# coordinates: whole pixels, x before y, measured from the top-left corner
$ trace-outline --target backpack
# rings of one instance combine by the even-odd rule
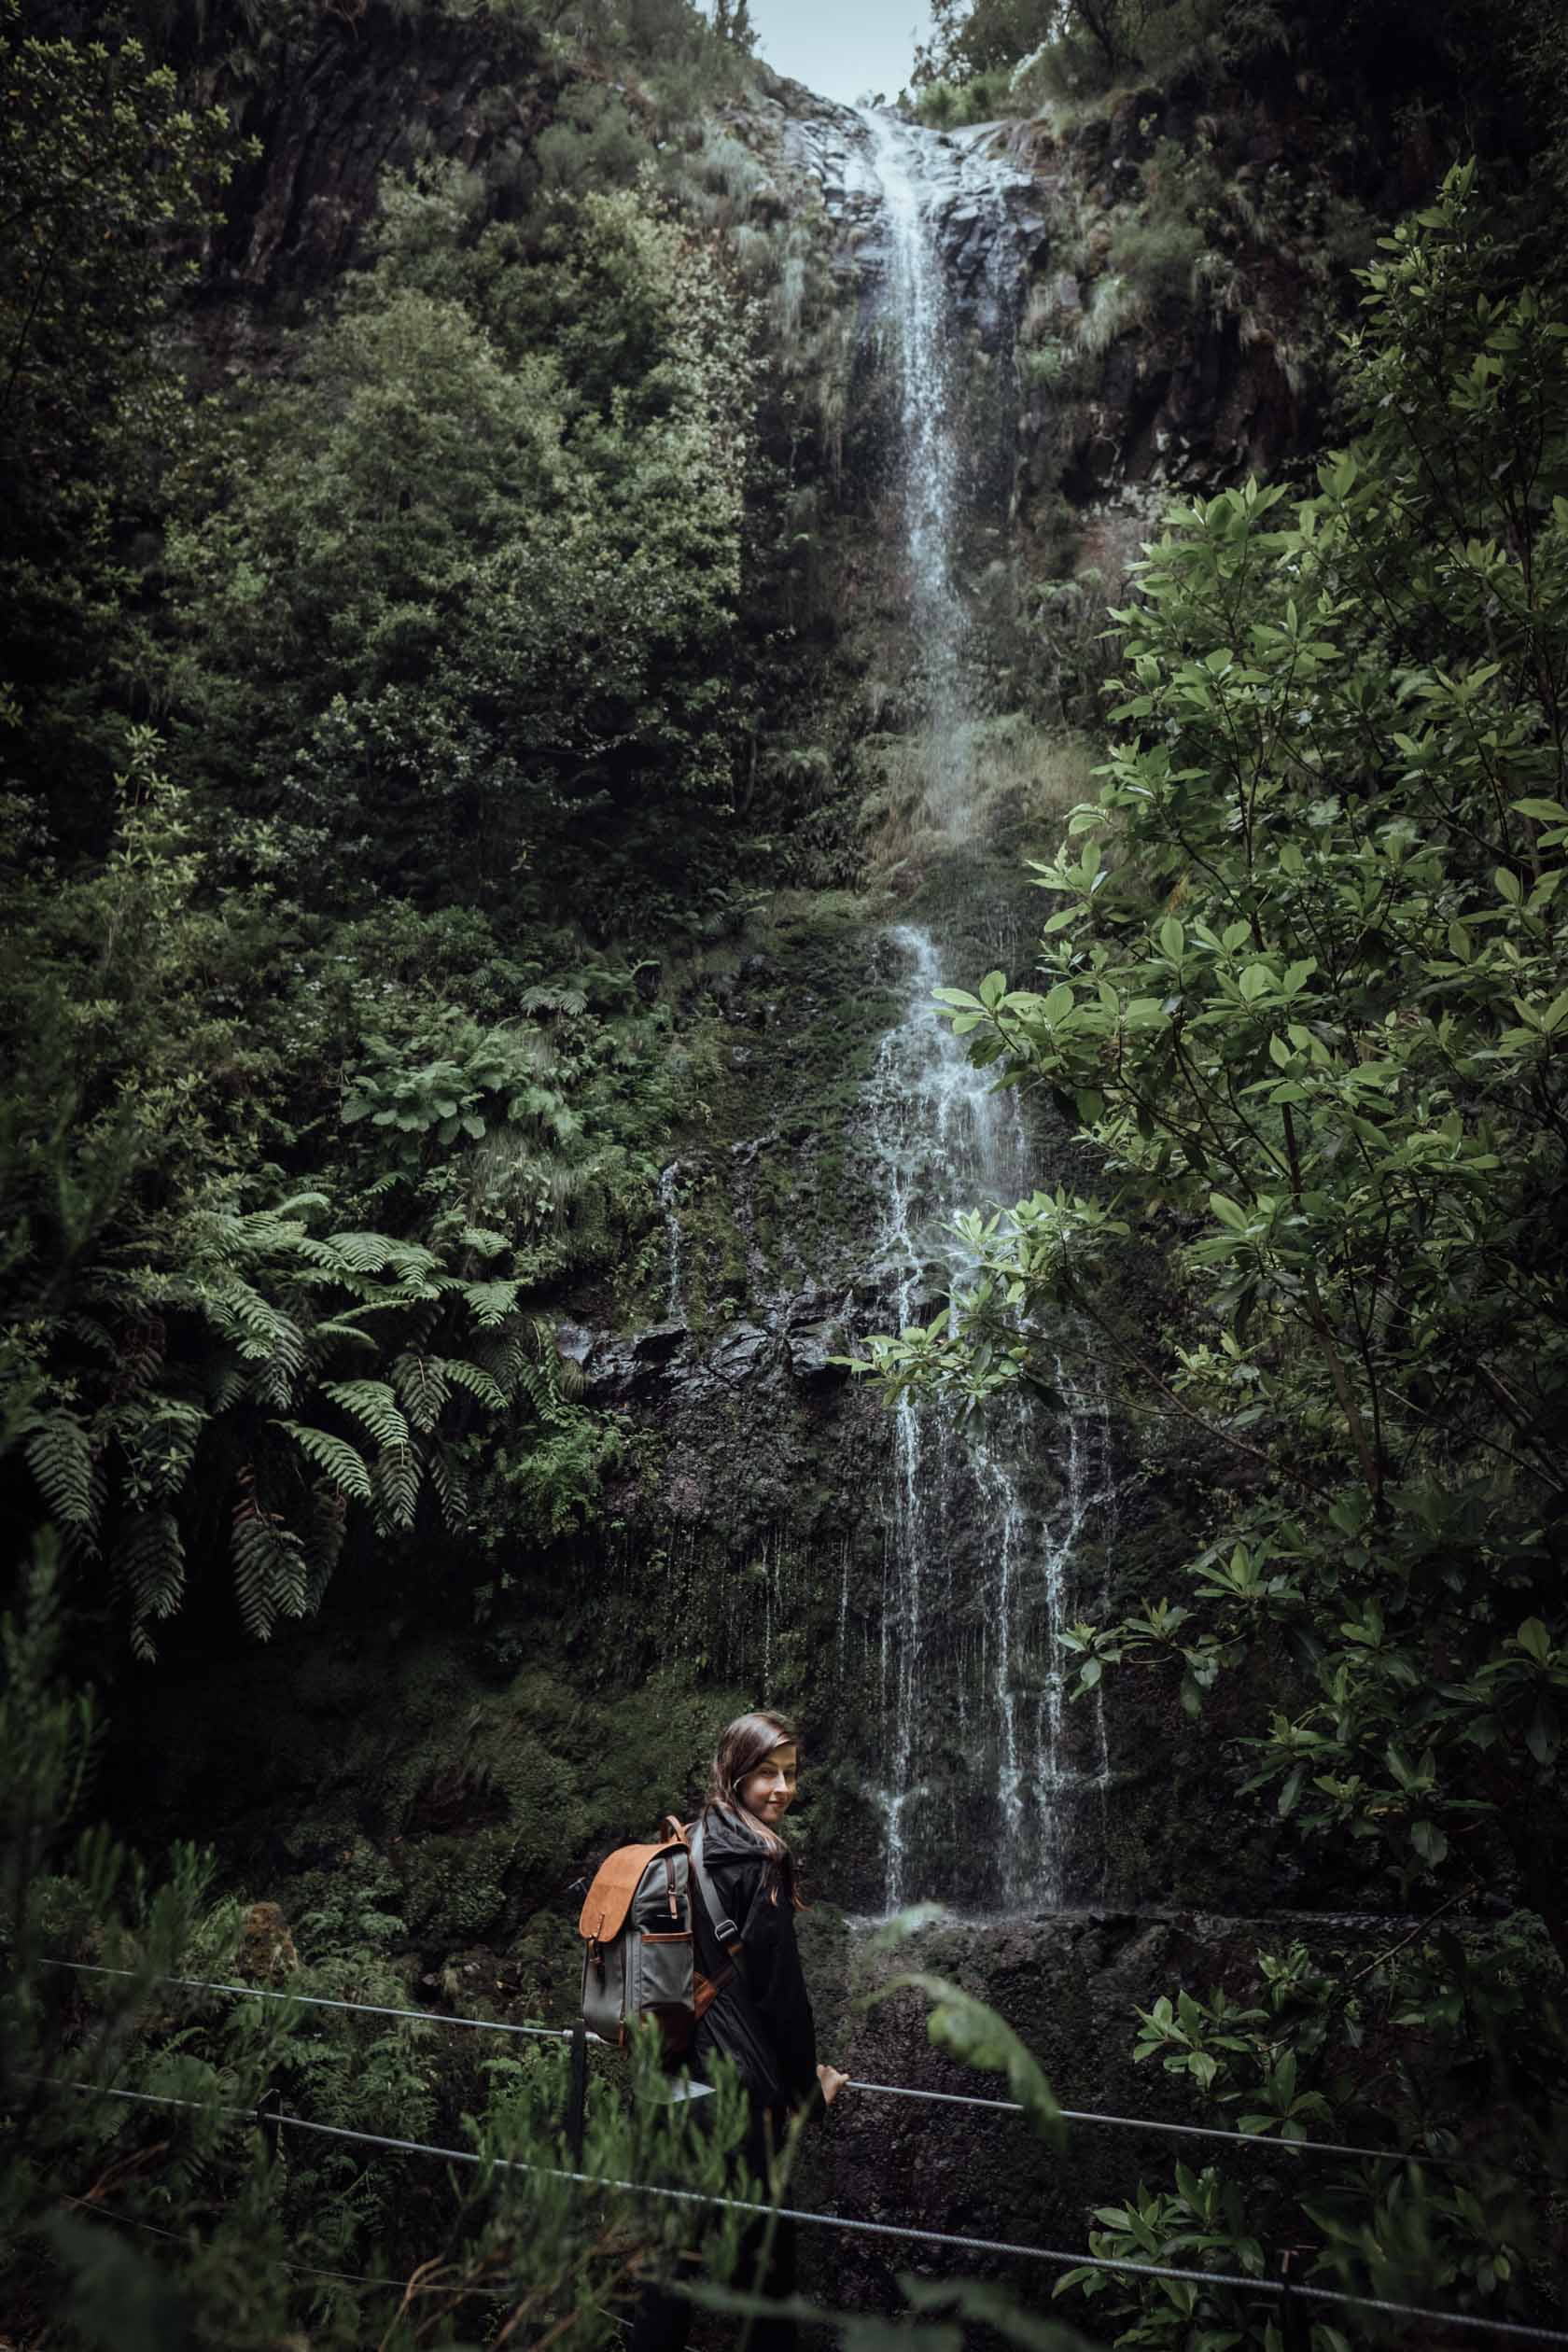
[[[650,2018],[660,2027],[668,2057],[682,2056],[702,2016],[735,1972],[742,1950],[739,1930],[724,1913],[703,1864],[701,1820],[689,1829],[666,1815],[658,1844],[623,1846],[607,1857],[592,1881],[580,1918],[578,1930],[585,1941],[581,2009],[581,2025],[607,2042],[623,2047],[639,2023]],[[706,1977],[696,1966],[691,1907],[693,1895],[702,1902],[717,1939],[730,1959],[715,1978]]]

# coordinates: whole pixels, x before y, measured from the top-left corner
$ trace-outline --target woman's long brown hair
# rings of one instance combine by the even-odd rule
[[[769,1895],[777,1901],[778,1880],[787,1886],[793,1908],[805,1908],[795,1884],[792,1857],[784,1840],[745,1806],[738,1792],[740,1785],[779,1745],[799,1743],[798,1732],[788,1718],[772,1711],[758,1710],[734,1719],[721,1734],[702,1810],[721,1809],[735,1817],[756,1838],[775,1866],[776,1879]]]

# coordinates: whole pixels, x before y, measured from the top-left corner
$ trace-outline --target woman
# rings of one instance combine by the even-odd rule
[[[814,2022],[796,1942],[793,1913],[800,1906],[791,1854],[778,1827],[795,1798],[798,1768],[798,1737],[786,1717],[762,1710],[732,1721],[720,1739],[707,1794],[692,1832],[709,1888],[722,1915],[713,1920],[700,1894],[692,1906],[697,1967],[719,1989],[696,2027],[691,2052],[692,2070],[700,2075],[716,2054],[735,2062],[750,2096],[751,2120],[741,2156],[747,2175],[767,2186],[770,2164],[796,2117],[815,2117],[838,2095],[847,2077],[817,2060]],[[777,2301],[792,2295],[795,2280],[794,2224],[774,2221],[769,2250],[765,2223],[747,2233],[736,2285]],[[630,2352],[682,2352],[693,2308],[688,2301],[653,2287],[644,2294],[633,2327]],[[791,2321],[758,2321],[749,2331],[750,2352],[789,2352],[795,2336]]]

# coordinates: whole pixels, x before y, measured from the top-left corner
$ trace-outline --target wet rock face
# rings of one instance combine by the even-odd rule
[[[1062,2107],[1085,2113],[1212,2123],[1183,2078],[1132,2061],[1138,2009],[1183,1988],[1199,1995],[1221,1983],[1239,2001],[1257,1997],[1256,1951],[1280,1951],[1298,1937],[1315,1951],[1376,1953],[1401,1929],[1373,1915],[1281,1920],[1186,1912],[1157,1916],[1106,1912],[991,1922],[945,1922],[882,1953],[865,1925],[807,1914],[802,1920],[801,1947],[817,2005],[819,2047],[853,2079],[806,2151],[806,2199],[828,2211],[1026,2246],[1085,2248],[1096,2206],[1125,2202],[1134,2180],[1166,2181],[1183,2143],[1126,2129],[1072,2122],[1063,2154],[1035,2139],[1021,2115],[885,2096],[863,2085],[881,2083],[1006,2101],[1005,2079],[967,2070],[929,2045],[924,1996],[910,1991],[875,1998],[890,1978],[909,1970],[945,1978],[995,2007],[1040,2061]],[[836,2307],[900,2308],[899,2274],[939,2269],[945,2259],[935,2248],[802,2231],[805,2290]],[[1004,2258],[964,2255],[962,2275],[998,2278],[1033,2308],[1047,2303],[1057,2273]],[[1092,2325],[1092,2307],[1064,2303],[1063,2322]],[[1240,2159],[1267,2170],[1272,2158],[1265,2142],[1256,2157]]]
[[[990,154],[985,130],[957,133],[918,133],[926,197],[947,278],[958,329],[973,332],[987,355],[1009,352],[1019,296],[1029,271],[1045,253],[1048,217],[1031,176]],[[829,219],[843,239],[840,274],[855,278],[864,313],[875,309],[889,262],[887,219],[865,120],[848,109],[821,107],[820,111],[788,125],[783,150],[792,175],[818,192]]]
[[[1092,335],[1076,350],[1085,315],[1109,273],[1110,207],[1138,195],[1141,169],[1157,136],[1190,137],[1192,126],[1161,93],[1144,89],[1062,139],[1046,120],[973,127],[951,133],[917,132],[926,196],[943,263],[955,334],[966,338],[997,378],[984,415],[990,446],[965,453],[978,493],[974,506],[1029,541],[1040,518],[1084,517],[1092,544],[1077,559],[1103,571],[1109,514],[1119,549],[1113,578],[1148,533],[1162,497],[1176,489],[1211,492],[1254,470],[1267,475],[1312,441],[1318,417],[1314,391],[1264,335],[1243,339],[1238,320],[1193,300],[1162,315],[1140,313],[1103,344]],[[863,329],[871,330],[890,262],[889,234],[864,118],[791,90],[780,142],[784,175],[819,200],[839,239],[837,276],[858,295]],[[1069,357],[1071,381],[1034,390],[1015,347],[1026,308],[1050,320],[1049,336]],[[857,380],[850,439],[861,442],[861,471],[875,482],[885,463],[876,385]],[[1284,289],[1287,313],[1301,290]]]

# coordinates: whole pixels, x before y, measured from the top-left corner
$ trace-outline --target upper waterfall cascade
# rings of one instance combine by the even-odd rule
[[[897,412],[901,427],[898,472],[910,620],[927,679],[927,809],[944,832],[958,841],[970,831],[969,779],[961,754],[967,615],[955,567],[965,499],[964,342],[954,330],[953,305],[935,224],[961,206],[959,217],[999,231],[1019,175],[868,109],[864,114],[888,250],[879,316],[897,374]],[[1008,308],[1001,285],[995,285],[990,310],[1000,319]],[[1005,242],[997,232],[988,240],[993,268],[999,267]]]
[[[1098,1693],[1069,1720],[1058,1636],[1084,1598],[1083,1551],[1094,1545],[1102,1578],[1114,1512],[1108,1408],[1101,1395],[1073,1393],[1058,1366],[1061,1404],[1047,1413],[1018,1393],[968,1422],[947,1402],[903,1395],[897,1404],[877,1666],[882,1706],[887,1906],[960,1890],[1012,1911],[1057,1906],[1100,1887],[1107,1730]],[[872,321],[883,364],[896,370],[896,497],[912,636],[924,679],[927,817],[956,848],[967,840],[973,779],[963,756],[967,613],[957,555],[964,529],[968,337],[956,312],[936,225],[939,206],[950,221],[955,179],[971,212],[1002,217],[1018,176],[975,151],[869,111],[863,118],[885,257]],[[1041,1177],[1017,1097],[995,1090],[939,1014],[931,991],[954,977],[931,931],[903,924],[891,936],[908,974],[904,1013],[884,1039],[865,1099],[879,1211],[878,1268],[901,1325],[926,1321],[973,1268],[953,1223],[961,1209],[1027,1196]],[[987,1858],[959,1863],[953,1851],[966,1837]]]

